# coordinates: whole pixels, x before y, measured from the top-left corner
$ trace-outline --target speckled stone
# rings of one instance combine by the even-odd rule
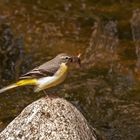
[[[91,130],[86,120],[83,116],[72,104],[65,100],[61,98],[53,98],[45,97],[47,98],[42,98],[34,102],[26,107],[21,113],[21,114],[16,117],[0,134],[0,140],[96,140],[96,139]]]

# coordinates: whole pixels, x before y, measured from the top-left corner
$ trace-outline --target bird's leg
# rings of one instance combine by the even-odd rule
[[[47,94],[45,90],[43,90],[43,93],[46,95]]]
[[[46,91],[44,89],[43,92],[45,95],[47,99],[48,95]]]

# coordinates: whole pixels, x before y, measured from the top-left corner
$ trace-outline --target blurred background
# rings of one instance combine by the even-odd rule
[[[61,52],[77,55],[78,53],[82,53],[82,66],[80,69],[73,66],[65,82],[61,85],[47,91],[49,93],[53,93],[57,91],[59,95],[74,104],[83,114],[91,126],[95,128],[108,140],[140,140],[140,57],[140,0],[53,0],[0,0],[0,83],[0,88],[9,84],[17,80],[20,75],[25,73],[35,67],[54,57]],[[32,87],[23,87],[6,92],[0,95],[0,130],[1,132],[7,125],[11,121],[30,103],[44,96],[43,92],[37,93],[33,93]]]

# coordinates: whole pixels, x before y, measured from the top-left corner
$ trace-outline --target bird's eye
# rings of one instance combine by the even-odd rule
[[[65,59],[69,59],[71,57],[66,56]]]
[[[65,61],[71,61],[71,57],[69,56],[64,56],[61,58]]]

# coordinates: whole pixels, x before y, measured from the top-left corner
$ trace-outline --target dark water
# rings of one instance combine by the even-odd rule
[[[140,4],[139,0],[131,1],[133,0],[109,0],[105,1],[87,0],[74,0],[70,1],[64,0],[53,0],[49,1],[39,0],[35,1],[21,0],[1,0],[0,3],[0,72],[0,87],[7,85],[16,80],[22,74],[60,53],[63,52],[74,54],[82,53],[82,68],[78,69],[79,68],[72,67],[68,77],[64,84],[59,86],[54,89],[50,89],[48,92],[52,93],[58,91],[60,95],[74,104],[84,115],[92,126],[96,128],[107,140],[140,140],[140,134],[140,66]],[[15,117],[20,113],[20,111],[30,103],[45,95],[42,93],[33,93],[31,87],[26,87],[12,90],[0,95],[0,129],[3,130],[6,125]]]

